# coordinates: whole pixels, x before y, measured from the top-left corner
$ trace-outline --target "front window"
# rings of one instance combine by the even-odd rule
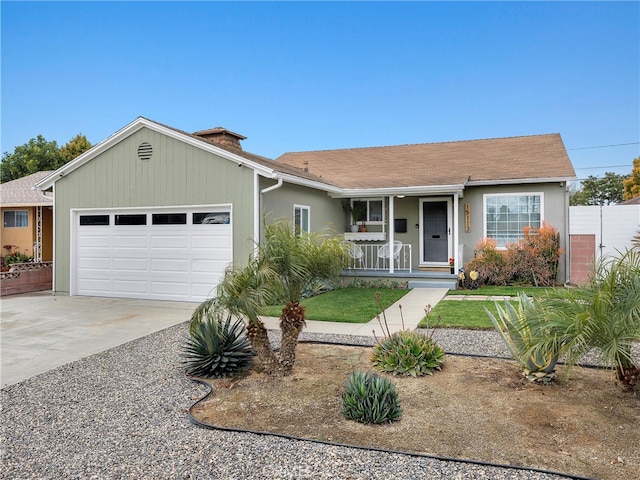
[[[356,223],[364,222],[368,224],[383,224],[383,199],[362,199],[360,200],[353,200],[352,209],[357,217]]]
[[[296,234],[299,234],[303,231],[309,234],[310,230],[310,207],[306,206],[296,205],[294,207],[294,226]]]
[[[523,228],[529,226],[536,229],[542,225],[542,211],[543,193],[524,193],[522,194],[488,194],[484,196],[485,228],[485,237],[495,240],[498,248],[505,248],[507,243],[514,242],[523,237]]]
[[[28,212],[25,210],[17,210],[15,211],[5,211],[3,218],[3,224],[5,228],[26,227],[28,226]]]

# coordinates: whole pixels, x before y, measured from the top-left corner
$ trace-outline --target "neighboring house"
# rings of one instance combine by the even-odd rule
[[[288,153],[274,161],[242,150],[243,136],[221,128],[188,133],[140,117],[37,184],[41,190],[53,190],[56,215],[54,291],[69,294],[198,301],[209,297],[229,263],[244,263],[264,234],[263,222],[283,217],[290,219],[298,230],[319,231],[328,228],[359,245],[364,255],[349,273],[355,275],[382,276],[417,282],[430,277],[444,278],[455,285],[455,274],[450,274],[449,258],[454,258],[454,272],[473,256],[476,243],[483,237],[494,237],[500,246],[521,236],[523,226],[547,222],[559,230],[563,249],[568,241],[568,182],[576,177],[559,134],[430,144]],[[384,257],[384,243],[403,242],[394,263]],[[366,232],[350,232],[349,212],[356,210],[359,227],[366,226]],[[558,281],[565,281],[565,266],[561,264]]]
[[[10,251],[18,251],[32,257],[37,261],[51,261],[53,257],[53,202],[52,197],[47,197],[41,191],[33,189],[35,184],[52,173],[51,171],[41,171],[0,185],[0,207],[2,218],[2,226],[0,232],[2,250],[1,255],[6,255]]]
[[[638,196],[631,199],[618,203],[618,205],[640,205],[640,196]]]

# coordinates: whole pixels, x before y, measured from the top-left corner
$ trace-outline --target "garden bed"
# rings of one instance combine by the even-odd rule
[[[341,395],[346,376],[356,369],[370,370],[371,348],[299,344],[293,374],[284,378],[273,378],[253,373],[244,378],[208,381],[214,390],[210,396],[192,408],[191,413],[196,420],[211,425],[281,434],[345,444],[422,453],[430,455],[544,469],[597,478],[640,479],[640,452],[638,448],[640,425],[640,399],[638,391],[626,393],[616,386],[609,371],[576,367],[568,383],[540,386],[524,380],[516,362],[499,359],[448,355],[443,371],[427,377],[417,378],[390,377],[396,383],[403,413],[399,422],[381,425],[364,425],[341,417]]]

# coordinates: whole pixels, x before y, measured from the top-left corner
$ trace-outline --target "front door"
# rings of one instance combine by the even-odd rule
[[[429,200],[423,200],[421,204],[422,208],[422,248],[421,257],[422,263],[431,264],[444,264],[448,265],[448,260],[450,256],[451,220],[451,201],[448,199],[431,199]]]

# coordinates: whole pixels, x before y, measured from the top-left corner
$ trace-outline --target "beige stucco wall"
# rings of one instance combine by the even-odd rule
[[[33,244],[35,240],[35,207],[14,207],[10,208],[1,208],[1,216],[3,220],[4,218],[4,211],[28,211],[28,225],[25,227],[4,227],[4,220],[2,222],[0,233],[1,240],[0,242],[2,247],[10,245],[14,247],[12,251],[18,251],[29,256],[33,256]],[[9,251],[3,248],[1,254],[6,255]]]

